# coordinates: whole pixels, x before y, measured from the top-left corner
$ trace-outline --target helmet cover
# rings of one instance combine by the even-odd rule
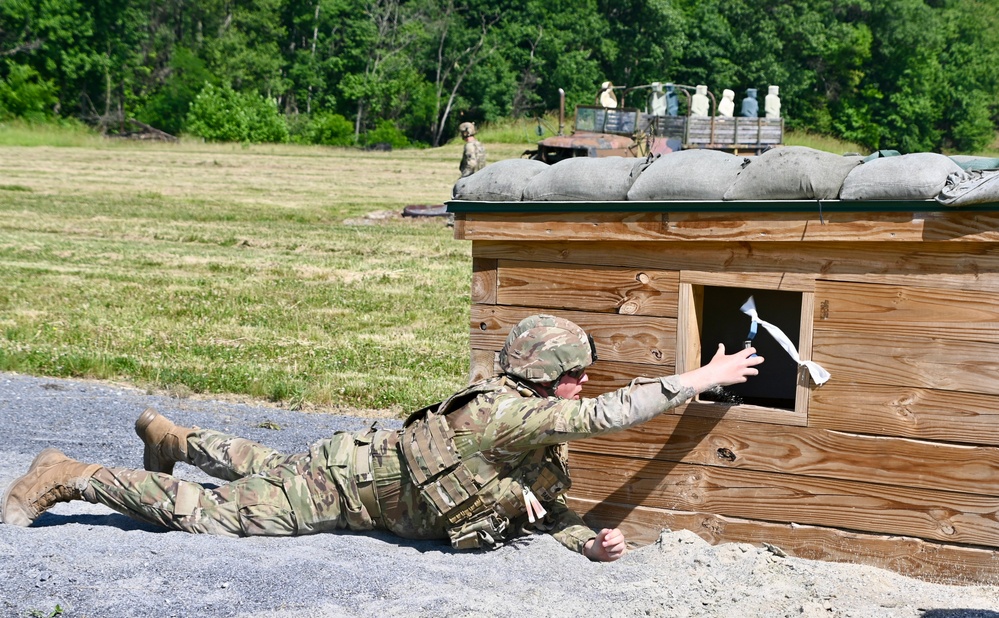
[[[566,319],[546,314],[539,314],[527,317],[511,330],[499,355],[499,362],[504,373],[531,382],[555,382],[566,372],[586,368],[597,359],[592,340],[581,327]]]

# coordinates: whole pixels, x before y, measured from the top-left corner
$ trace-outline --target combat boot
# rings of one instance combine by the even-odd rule
[[[144,443],[143,464],[146,471],[172,474],[175,463],[180,462],[191,463],[187,451],[187,439],[194,429],[178,426],[152,408],[147,408],[135,422],[135,430]]]
[[[29,527],[36,518],[56,504],[62,502],[84,499],[83,493],[87,486],[89,478],[103,467],[98,464],[84,464],[68,457],[56,448],[46,448],[32,462],[27,473],[13,482],[4,496],[0,512],[4,524]]]

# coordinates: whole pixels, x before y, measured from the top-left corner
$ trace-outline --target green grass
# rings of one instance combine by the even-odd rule
[[[28,374],[127,381],[150,389],[211,394],[236,394],[303,408],[385,408],[400,413],[441,398],[461,386],[467,375],[470,250],[441,219],[410,220],[397,215],[409,203],[439,203],[448,198],[459,154],[456,148],[425,152],[377,153],[296,147],[240,147],[120,143],[112,149],[0,147],[0,175],[21,190],[0,191],[0,369]],[[388,218],[369,217],[374,212],[387,212]]]
[[[864,147],[857,144],[837,139],[833,137],[803,132],[790,131],[785,133],[784,140],[784,144],[788,146],[802,146],[838,154],[852,153],[869,154],[869,150]]]
[[[13,146],[38,146],[83,147],[100,147],[105,145],[106,140],[83,124],[73,121],[46,122],[36,123],[16,119],[8,121],[0,122],[0,145]]]

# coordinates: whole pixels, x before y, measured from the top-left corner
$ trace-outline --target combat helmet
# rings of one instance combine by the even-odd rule
[[[465,122],[460,124],[458,128],[459,132],[462,137],[467,137],[476,134],[476,129],[474,123],[470,122]]]
[[[545,314],[539,314],[527,317],[511,330],[499,355],[500,365],[504,374],[530,382],[555,382],[566,372],[587,368],[597,357],[592,340],[582,328],[567,319]]]

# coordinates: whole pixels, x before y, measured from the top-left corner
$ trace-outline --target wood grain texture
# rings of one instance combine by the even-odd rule
[[[571,311],[553,312],[579,325],[594,339],[599,359],[604,360],[675,367],[675,347],[676,319],[645,316],[624,316],[613,314]],[[545,308],[473,304],[471,308],[470,329],[470,341],[472,349],[501,350],[508,332],[523,318],[539,313],[546,313]]]
[[[578,240],[601,241],[615,240],[662,239],[664,235],[664,213],[528,213],[494,214],[483,213],[467,214],[462,238],[470,240]]]
[[[816,285],[816,298],[814,322],[819,329],[887,336],[894,334],[911,337],[999,343],[999,292],[952,290],[942,294],[940,290],[896,285],[819,281]]]
[[[926,288],[994,292],[999,289],[999,243],[949,243],[933,242],[872,245],[861,251],[855,243],[739,243],[705,242],[701,243],[543,242],[503,242],[481,241],[473,244],[473,255],[478,257],[668,270],[750,274],[759,273],[804,275],[823,280],[884,283]]]
[[[480,350],[472,348],[470,352],[469,384],[498,375],[501,371],[498,361],[498,353],[491,350]]]
[[[712,272],[685,270],[679,272],[680,282],[700,285],[789,291],[810,292],[815,290],[815,275],[810,273],[753,273],[731,272]]]
[[[500,260],[498,266],[499,289],[496,303],[506,305],[535,306],[556,309],[568,309],[637,315],[677,317],[677,293],[679,273],[675,271],[563,264],[554,265],[546,263]]]
[[[860,383],[876,382],[883,385],[914,387],[995,395],[999,393],[999,343],[964,341],[957,343],[947,340],[887,333],[877,336],[870,333],[843,332],[824,329],[817,325],[813,335],[812,358],[832,374],[830,381]]]
[[[667,414],[625,431],[572,442],[572,452],[619,456],[633,459],[671,461],[725,468],[854,481],[999,497],[999,448],[988,446],[966,446],[898,438],[855,434],[808,427],[790,427],[728,418],[712,419]]]
[[[658,461],[639,461],[626,458],[570,451],[570,465],[573,472],[573,495],[582,498],[663,509],[707,512],[725,516],[785,523],[805,524],[885,534],[898,534],[926,539],[991,547],[999,546],[999,522],[996,517],[999,500],[993,497],[837,480]]]
[[[711,419],[723,419],[738,420],[779,425],[806,426],[808,422],[807,413],[795,410],[786,410],[745,404],[737,405],[730,405],[713,402],[693,401],[672,411],[672,415],[681,415]]]
[[[918,538],[869,534],[806,525],[773,523],[721,516],[709,513],[666,510],[596,501],[569,496],[568,503],[590,525],[598,529],[605,527],[620,527],[629,541],[640,546],[657,542],[662,530],[690,530],[711,544],[742,542],[760,546],[767,544],[778,547],[789,555],[806,559],[869,565],[928,581],[949,584],[996,584],[999,580],[999,552],[982,548],[957,546],[926,541]]]
[[[472,263],[471,298],[471,302],[475,303],[492,304],[496,304],[497,292],[497,260],[481,258],[473,258]]]
[[[996,213],[950,212],[888,212],[852,213],[824,211],[817,201],[813,212],[641,212],[467,213],[462,239],[539,241],[560,240],[593,241],[747,242],[777,242],[781,243],[822,242],[877,243],[894,242],[999,242],[999,217]]]
[[[836,378],[813,392],[810,403],[808,423],[810,427],[877,435],[906,437],[915,439],[999,446],[999,396],[902,386],[891,386],[852,382]]]

